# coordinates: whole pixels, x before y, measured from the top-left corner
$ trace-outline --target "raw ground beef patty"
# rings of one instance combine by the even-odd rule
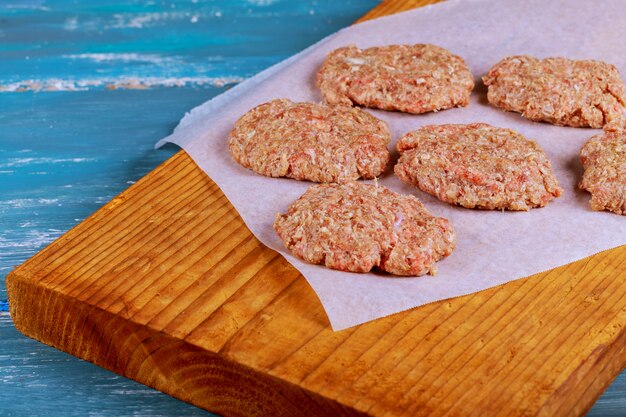
[[[591,193],[590,207],[594,210],[606,210],[626,216],[626,126],[607,125],[604,133],[593,137],[582,147],[580,154],[584,170],[583,177],[579,187]]]
[[[454,231],[448,220],[432,216],[414,196],[397,194],[382,186],[369,185],[358,182],[350,182],[342,184],[327,184],[313,185],[289,207],[287,214],[277,214],[274,227],[288,249],[297,257],[314,264],[321,264],[333,269],[357,272],[367,272],[376,267],[396,275],[412,275],[435,274],[435,262],[449,255],[454,249],[456,240]]]
[[[337,49],[329,54],[318,74],[317,81],[325,101],[331,104],[351,105],[355,104],[378,109],[393,110],[417,114],[468,105],[471,92],[474,86],[473,76],[463,59],[438,46],[426,44],[394,45],[375,47],[362,50],[353,45]]]
[[[236,123],[229,136],[228,144],[231,155],[239,164],[260,174],[272,177],[283,177],[320,182],[339,182],[363,178],[374,178],[383,172],[390,158],[387,146],[390,140],[390,132],[387,124],[359,108],[325,106],[309,103],[295,103],[287,99],[278,99],[258,106],[244,114]]]
[[[406,134],[398,141],[397,148],[401,156],[395,168],[395,174],[404,181],[409,183],[447,203],[460,205],[469,208],[523,210],[546,205],[550,200],[561,195],[562,191],[552,171],[551,165],[543,151],[536,143],[511,130],[495,127],[482,123],[465,125],[439,125],[425,126],[418,130]]]
[[[600,128],[612,119],[624,112],[626,104],[626,89],[618,71],[613,65],[604,62],[591,60],[572,60],[564,58],[553,58],[539,59],[529,56],[512,56],[504,59],[492,67],[483,80],[488,89],[488,99],[490,103],[507,111],[519,112],[525,117],[534,121],[542,121],[559,125]]]

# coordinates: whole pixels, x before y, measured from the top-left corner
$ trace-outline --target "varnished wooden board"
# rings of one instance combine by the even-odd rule
[[[225,415],[303,416],[308,415],[436,416],[517,415],[571,416],[582,415],[625,365],[626,279],[626,247],[614,249],[560,268],[475,294],[421,307],[340,332],[333,332],[317,298],[302,276],[276,253],[259,243],[215,184],[182,151],[10,274],[7,279],[12,318],[24,334],[209,410]],[[374,17],[422,5],[426,1],[387,1],[365,17]]]

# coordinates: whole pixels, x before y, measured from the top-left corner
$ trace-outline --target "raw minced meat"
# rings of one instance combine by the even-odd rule
[[[394,110],[417,114],[468,105],[471,92],[474,86],[473,76],[463,59],[440,47],[428,44],[416,44],[414,45],[394,45],[375,47],[362,50],[353,45],[337,49],[329,54],[318,74],[317,81],[325,101],[331,104],[351,105],[356,104],[377,109]]]
[[[616,123],[605,126],[604,133],[593,137],[582,147],[580,154],[584,170],[583,177],[579,187],[591,193],[590,207],[594,210],[606,210],[626,216],[626,126]]]
[[[601,128],[613,118],[622,114],[626,108],[626,89],[618,71],[615,66],[604,62],[591,60],[572,60],[560,57],[554,58],[539,59],[529,56],[512,56],[504,59],[492,67],[483,80],[488,89],[488,99],[490,103],[507,111],[519,112],[526,118],[536,121],[543,121],[564,126]]]
[[[312,186],[290,206],[287,213],[277,215],[274,224],[274,228],[289,250],[297,257],[314,264],[322,264],[333,269],[357,272],[367,272],[376,267],[393,274],[416,276],[435,272],[435,262],[449,255],[454,249],[456,240],[454,230],[447,219],[432,216],[415,196],[397,194],[384,187],[356,182],[341,184],[321,184]]]
[[[229,136],[229,149],[232,156],[239,164],[260,174],[272,177],[283,177],[320,182],[339,182],[364,178],[369,179],[381,175],[388,163],[390,156],[387,146],[390,140],[390,132],[386,123],[360,109],[347,107],[320,105],[312,103],[295,103],[287,99],[278,99],[258,106],[248,112],[238,120]]]
[[[499,128],[482,123],[465,125],[439,125],[425,126],[418,130],[406,134],[398,141],[397,148],[401,156],[395,168],[395,174],[401,179],[436,197],[445,202],[471,208],[521,210],[545,206],[550,200],[561,195],[562,191],[558,184],[549,161],[541,148],[536,143],[509,129]]]

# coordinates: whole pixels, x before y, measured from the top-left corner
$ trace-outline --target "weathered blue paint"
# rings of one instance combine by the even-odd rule
[[[13,172],[0,174],[0,264],[1,272],[0,299],[7,300],[3,277],[11,268],[31,256],[56,237],[83,219],[175,152],[176,148],[154,151],[154,141],[169,132],[184,112],[218,91],[210,88],[161,88],[142,91],[134,90],[0,94],[0,171]],[[205,416],[209,414],[165,395],[27,338],[17,332],[10,321],[8,313],[0,313],[0,416],[178,416]]]
[[[179,82],[218,84],[247,77],[284,58],[343,26],[375,4],[378,0],[320,1],[237,0],[233,1],[187,1],[183,2],[141,1],[124,2],[107,0],[98,2],[61,0],[47,2],[34,0],[15,0],[0,5],[0,51],[2,58],[0,69],[0,89],[41,88],[80,88],[85,84],[94,87],[126,82],[130,79],[152,85],[168,85]]]
[[[185,111],[228,88],[228,83],[246,78],[351,22],[376,4],[378,0],[316,1],[260,0],[207,1],[156,1],[0,0],[0,92],[0,128],[0,333],[0,416],[136,416],[211,415],[201,410],[24,337],[15,330],[6,311],[4,277],[9,270],[30,257],[175,152],[173,146],[154,151],[153,142],[169,133]],[[597,403],[589,416],[626,416],[626,378],[623,374]],[[146,90],[107,90],[106,86],[155,86]],[[55,92],[5,92],[20,89],[38,90],[48,88],[62,90]],[[183,88],[163,88],[175,84],[184,84]]]
[[[0,93],[0,279],[0,300],[6,299],[4,276],[13,266],[20,264],[177,151],[172,147],[156,151],[152,148],[156,140],[168,134],[186,111],[226,89],[218,85],[243,79],[315,42],[322,37],[348,24],[376,4],[377,0],[299,2],[263,0],[245,1],[117,2],[0,0],[0,90],[51,88],[66,90],[83,88],[87,91]],[[27,338],[15,331],[7,312],[0,312],[0,416],[208,416],[208,413]],[[106,90],[108,85],[153,85],[159,88],[144,90]],[[179,83],[185,84],[185,88],[161,88]],[[1,301],[0,310],[7,308]]]

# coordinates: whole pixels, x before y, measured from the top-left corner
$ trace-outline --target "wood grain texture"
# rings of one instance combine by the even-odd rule
[[[174,145],[154,150],[155,141],[167,135],[188,110],[228,89],[204,81],[246,78],[348,25],[381,2],[377,0],[322,0],[288,1],[210,0],[176,2],[57,0],[28,0],[16,2],[0,2],[0,110],[0,274],[0,415],[15,417],[45,416],[50,417],[127,417],[214,416],[208,412],[24,336],[15,327],[9,314],[4,277],[10,272],[178,151]],[[9,92],[2,87],[16,84],[46,87],[51,84],[67,91]],[[135,85],[153,86],[145,89],[108,89],[108,85],[121,86],[130,78],[136,79]],[[70,87],[92,80],[96,82],[77,92]],[[619,388],[611,391],[620,400]]]
[[[427,305],[339,332],[333,332],[319,301],[302,276],[280,256],[258,242],[216,185],[181,151],[9,275],[7,281],[12,316],[18,329],[29,336],[199,406],[226,416],[275,415],[467,416],[472,415],[567,416],[583,414],[626,364],[626,285],[626,248],[622,247],[531,277],[475,294]],[[423,1],[388,1],[369,14],[369,18],[422,5]]]

